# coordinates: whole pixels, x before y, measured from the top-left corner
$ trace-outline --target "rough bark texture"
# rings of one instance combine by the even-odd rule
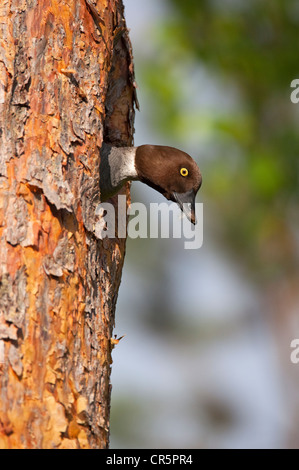
[[[125,24],[122,0],[2,0],[0,7],[0,388],[0,448],[107,448],[109,439],[111,341],[116,300],[124,258],[125,239],[96,239],[94,210],[99,200],[99,150],[103,140],[118,145],[132,145],[135,91],[131,48]]]

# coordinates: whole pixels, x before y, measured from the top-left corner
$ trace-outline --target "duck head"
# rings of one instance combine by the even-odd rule
[[[197,165],[190,155],[182,151],[172,147],[155,145],[142,145],[136,148],[135,165],[137,175],[137,179],[158,191],[167,199],[176,202],[180,208],[185,214],[190,221],[194,224],[196,223],[195,208],[195,198],[202,182],[202,177],[199,169]]]
[[[192,223],[196,224],[195,209],[195,197],[197,192],[201,185],[202,177],[199,168],[193,159],[186,153],[173,147],[154,145],[142,145],[138,147],[116,147],[103,143],[101,148],[100,171],[100,196],[102,202],[116,194],[121,188],[126,181],[138,180],[153,188],[165,196],[166,199],[176,202]]]

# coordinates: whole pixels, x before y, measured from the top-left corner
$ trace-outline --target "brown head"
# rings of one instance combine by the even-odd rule
[[[139,180],[157,190],[169,200],[176,202],[192,223],[196,224],[195,209],[195,197],[202,183],[202,177],[199,169],[196,163],[187,153],[172,147],[155,145],[142,145],[137,147],[135,159],[135,166]]]

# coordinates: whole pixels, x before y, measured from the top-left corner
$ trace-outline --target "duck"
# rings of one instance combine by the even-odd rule
[[[190,155],[183,151],[176,148],[167,146],[146,144],[135,147],[115,147],[109,144],[103,143],[100,153],[100,200],[103,202],[115,195],[127,181],[140,181],[154,189],[160,193],[167,199],[176,203],[192,224],[196,225],[195,204],[195,197],[202,183],[202,176],[199,167]]]

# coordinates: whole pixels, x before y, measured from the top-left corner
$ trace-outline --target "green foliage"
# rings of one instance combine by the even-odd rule
[[[283,275],[294,265],[296,246],[290,221],[289,214],[298,207],[299,191],[298,179],[299,171],[298,157],[299,153],[298,118],[296,107],[290,100],[290,83],[295,78],[299,78],[298,55],[299,45],[299,6],[297,0],[258,0],[247,2],[240,0],[168,0],[171,11],[167,19],[157,25],[156,48],[154,55],[145,58],[141,71],[141,81],[147,85],[155,117],[153,124],[162,132],[182,141],[192,142],[192,148],[200,148],[204,141],[208,158],[199,162],[204,171],[204,182],[202,191],[212,200],[219,211],[226,239],[248,265],[267,279],[272,275]]]

